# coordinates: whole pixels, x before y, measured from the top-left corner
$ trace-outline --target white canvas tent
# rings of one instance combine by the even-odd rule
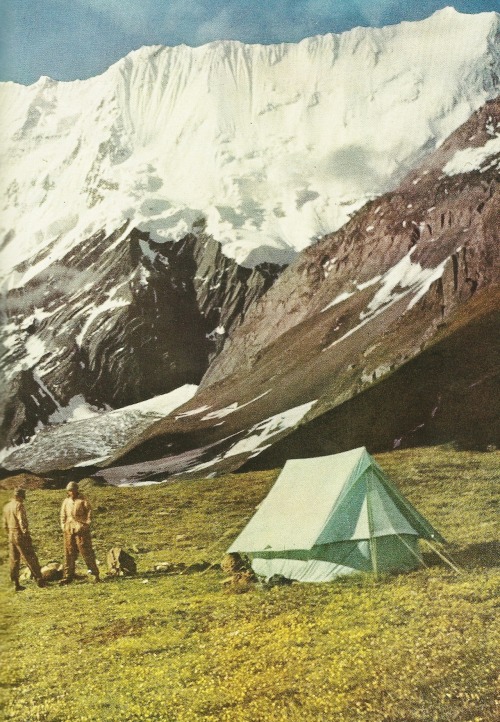
[[[313,458],[289,460],[272,488],[253,517],[228,550],[246,555],[251,559],[252,567],[258,575],[268,578],[278,574],[287,578],[308,582],[330,581],[337,576],[359,572],[383,572],[414,569],[422,563],[418,542],[419,538],[443,542],[443,538],[388,480],[379,466],[363,447],[339,454]]]

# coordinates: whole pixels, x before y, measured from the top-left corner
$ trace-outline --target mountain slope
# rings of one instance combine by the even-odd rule
[[[248,337],[216,364],[211,363],[260,296],[268,290],[283,268],[269,261],[290,261],[298,250],[344,223],[355,209],[398,183],[404,174],[432,152],[477,107],[500,92],[499,14],[462,15],[449,8],[422,22],[307,39],[297,44],[263,47],[223,41],[198,48],[144,48],[126,57],[97,79],[63,84],[45,78],[28,88],[9,83],[0,86],[3,208],[0,213],[0,267],[5,287],[0,366],[3,376],[0,443],[7,446],[25,441],[37,430],[57,421],[59,412],[80,399],[96,409],[124,407],[188,384],[211,383],[245,364],[278,334],[272,324],[260,328],[252,351],[252,325],[246,325]],[[357,276],[346,263],[347,280],[366,283],[398,262],[414,268],[401,251],[398,232],[390,229],[383,258],[372,252],[373,239],[360,228],[366,252],[358,252]],[[276,309],[279,334],[298,323],[302,302],[315,288],[291,275],[301,290],[290,287]],[[355,288],[338,282],[339,295]],[[431,282],[424,268],[421,283]],[[393,208],[396,220],[404,209]]]
[[[498,381],[498,327],[500,248],[500,99],[483,107],[393,193],[388,194],[360,211],[344,228],[303,252],[252,310],[209,369],[198,393],[183,410],[183,416],[158,422],[126,458],[137,461],[143,456],[161,456],[164,442],[176,439],[179,450],[215,443],[191,468],[194,473],[212,473],[241,465],[246,459],[257,457],[297,426],[303,426],[341,406],[352,432],[347,435],[334,424],[325,426],[334,451],[371,438],[375,449],[390,448],[400,438],[409,444],[418,442],[418,435],[412,438],[411,428],[427,422],[441,399],[454,399],[452,390],[475,389],[468,425],[448,408],[439,412],[448,419],[436,438],[499,442],[497,395],[490,395]],[[380,386],[378,401],[388,393],[384,406],[399,410],[395,419],[377,417],[378,432],[371,431],[377,411],[374,406],[368,426],[362,414],[355,414],[356,403],[375,385]],[[398,383],[410,387],[406,399],[421,400],[417,406],[401,406],[392,394]],[[439,373],[432,357],[433,348],[447,360],[446,373]],[[482,339],[480,328],[486,334],[475,366],[474,338]],[[427,355],[415,372],[410,360]],[[399,380],[393,388],[389,379],[399,370]],[[221,427],[211,425],[216,418],[223,419]],[[488,405],[482,414],[478,412],[482,403]]]
[[[348,339],[366,327],[376,328],[380,314],[397,322],[403,310],[408,336],[416,338],[422,315],[411,311],[430,290],[434,290],[441,317],[449,314],[478,290],[497,281],[499,244],[498,159],[500,152],[500,98],[478,111],[392,193],[370,203],[337,233],[330,234],[302,254],[255,307],[242,326],[227,342],[222,352],[206,373],[201,386],[207,386],[243,368],[250,369],[265,347],[272,347],[278,336],[294,329],[315,316],[333,318],[328,338],[324,338],[325,348],[350,343]]]
[[[117,451],[100,473],[111,481],[163,478],[171,474],[212,475],[250,463],[279,462],[289,453],[306,455],[324,448],[330,452],[365,443],[373,450],[453,439],[469,445],[499,444],[497,389],[499,364],[498,327],[500,248],[500,98],[477,112],[416,170],[406,177],[398,189],[364,206],[346,226],[303,251],[247,313],[241,325],[232,332],[221,353],[212,362],[196,395],[186,404]],[[16,456],[26,468],[35,468],[29,444]]]
[[[493,293],[478,294],[468,303],[466,312],[446,321],[431,345],[407,363],[363,392],[298,428],[245,464],[241,470],[256,468],[266,469],[281,466],[289,458],[327,454],[365,444],[369,449],[386,450],[452,442],[463,448],[487,449],[498,447],[500,440],[500,421],[498,403],[500,388],[500,344],[497,337],[500,327],[500,290],[498,286]]]

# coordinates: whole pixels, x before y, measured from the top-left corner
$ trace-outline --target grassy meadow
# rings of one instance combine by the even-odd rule
[[[318,585],[295,584],[270,588],[223,585],[224,573],[216,566],[204,571],[170,575],[153,573],[154,565],[163,561],[181,563],[218,562],[227,547],[252,514],[278,475],[278,470],[137,488],[91,488],[86,492],[94,507],[93,535],[95,549],[104,569],[107,549],[119,545],[130,551],[138,563],[138,575],[128,578],[108,578],[98,586],[85,579],[63,588],[54,583],[44,590],[27,581],[27,590],[16,595],[8,581],[7,547],[2,535],[0,551],[2,655],[0,689],[3,719],[24,722],[142,722],[210,722],[492,722],[500,717],[498,678],[500,565],[498,554],[499,453],[458,452],[445,448],[400,451],[376,457],[389,476],[449,542],[449,551],[463,571],[460,575],[443,564],[431,551],[426,555],[427,569],[375,579],[368,575]],[[32,534],[42,564],[62,558],[62,543],[57,514],[65,491],[29,490],[26,503]],[[2,505],[10,493],[0,492]]]

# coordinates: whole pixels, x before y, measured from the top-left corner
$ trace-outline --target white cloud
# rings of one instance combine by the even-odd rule
[[[158,5],[155,0],[73,0],[76,4],[94,11],[100,15],[106,17],[124,30],[131,32],[141,31],[148,27]],[[66,0],[59,0],[59,2],[66,4]]]
[[[330,32],[340,32],[356,25],[379,25],[398,21],[398,16],[409,17],[415,13],[414,3],[404,0],[257,0],[250,3],[243,0],[73,0],[74,5],[94,12],[115,26],[117,30],[132,37],[140,37],[146,45],[161,42],[168,45],[183,42],[192,45],[202,44],[220,39],[232,39],[250,43],[294,42],[308,36]],[[437,0],[422,0],[417,12],[420,17],[430,14],[442,4]],[[59,5],[61,13],[68,12],[68,0],[50,0]],[[159,35],[165,37],[159,41]],[[154,36],[154,41],[147,39]]]
[[[383,23],[386,13],[392,9],[395,4],[393,0],[380,0],[374,4],[371,0],[361,0],[355,3],[360,16],[368,25],[379,25]]]

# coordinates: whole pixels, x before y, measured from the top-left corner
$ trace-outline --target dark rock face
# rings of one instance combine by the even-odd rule
[[[31,370],[22,370],[13,380],[11,386],[2,388],[3,410],[3,415],[0,434],[6,445],[27,442],[32,435],[37,423],[46,424],[53,413],[57,411],[57,406],[51,395],[44,390],[35,380]],[[31,404],[27,404],[22,400],[30,398]],[[34,407],[37,411],[33,414],[30,409]]]
[[[268,264],[252,269],[243,268],[221,254],[219,244],[207,236],[191,234],[176,243],[155,244],[146,233],[121,228],[106,238],[104,232],[92,237],[37,275],[21,288],[10,292],[5,301],[4,338],[7,346],[0,362],[8,383],[2,394],[4,408],[0,442],[6,446],[22,443],[76,396],[96,408],[120,408],[167,392],[187,383],[199,383],[211,360],[221,349],[228,333],[238,325],[253,302],[270,287],[281,269]]]

